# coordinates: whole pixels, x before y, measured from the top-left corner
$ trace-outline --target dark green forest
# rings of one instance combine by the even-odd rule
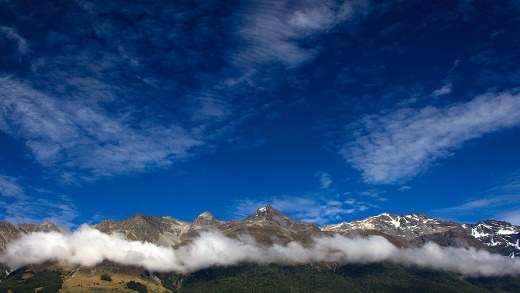
[[[246,264],[234,266],[205,269],[186,275],[171,273],[154,273],[160,279],[163,286],[173,292],[520,292],[520,276],[488,277],[466,277],[449,272],[395,264],[386,262],[373,264],[352,264],[340,266],[324,265],[300,265],[296,266],[282,265],[264,265]],[[22,268],[13,272],[0,282],[0,292],[57,292],[62,286],[62,276],[60,272],[47,270],[34,272],[27,268]],[[146,286],[138,282],[131,281],[127,284],[127,288],[139,292],[147,292]]]
[[[162,281],[163,285],[174,292],[520,292],[520,277],[471,278],[448,272],[414,267],[408,267],[391,263],[379,263],[375,264],[350,264],[334,268],[308,265],[292,266],[270,265],[265,266],[257,265],[244,265],[221,268],[204,269],[186,276],[176,274],[156,274]]]

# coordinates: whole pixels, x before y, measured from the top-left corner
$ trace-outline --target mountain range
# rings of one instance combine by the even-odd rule
[[[473,248],[508,257],[520,256],[520,227],[504,221],[487,220],[472,224],[462,224],[451,221],[435,219],[422,214],[397,215],[386,213],[360,220],[328,225],[319,228],[316,224],[298,221],[285,215],[268,204],[243,220],[220,221],[209,212],[204,212],[191,222],[183,221],[167,216],[149,216],[139,213],[120,221],[105,220],[92,226],[96,230],[108,234],[116,234],[125,239],[151,243],[164,247],[179,248],[191,243],[204,232],[218,231],[232,240],[248,235],[262,245],[286,245],[292,242],[300,243],[304,246],[309,245],[317,237],[325,237],[339,234],[348,237],[382,236],[398,248],[405,249],[421,247],[432,242],[442,247],[452,247]],[[31,266],[12,272],[5,268],[6,281],[0,283],[0,289],[16,277],[19,285],[25,281],[22,277],[52,272],[59,272],[63,292],[80,286],[84,289],[89,288],[95,291],[127,289],[135,284],[132,278],[137,276],[141,284],[148,291],[164,292],[164,290],[179,291],[188,280],[200,282],[192,278],[200,272],[192,272],[190,277],[183,277],[179,274],[153,274],[135,267],[118,265],[105,260],[103,263],[92,268],[78,266],[65,269],[61,266],[51,262]],[[38,224],[14,224],[3,222],[0,225],[0,249],[3,253],[8,243],[32,232],[60,232],[60,227],[50,222]],[[258,266],[254,265],[233,271],[232,275],[251,271],[266,270],[272,266]],[[118,278],[119,282],[102,282],[98,279],[93,281],[95,275],[103,272],[113,278]],[[336,265],[321,264],[320,275],[324,269],[336,269]],[[309,267],[300,267],[302,271],[298,274],[307,274]],[[225,268],[210,268],[214,270],[221,270],[219,274],[226,272]],[[169,281],[170,286],[164,286],[165,278]],[[408,273],[409,268],[400,268]],[[281,268],[276,267],[279,273]]]
[[[358,235],[362,236],[379,235],[401,248],[418,247],[428,242],[433,242],[442,246],[467,247],[473,247],[512,257],[520,255],[520,227],[504,221],[488,220],[481,221],[474,224],[461,224],[457,222],[435,219],[423,214],[413,214],[397,215],[385,213],[360,220],[327,225],[320,228],[316,224],[298,221],[285,215],[268,204],[259,209],[253,214],[242,220],[220,221],[206,210],[191,222],[183,221],[167,216],[149,216],[139,213],[120,221],[105,220],[92,226],[98,230],[106,234],[121,233],[126,239],[153,243],[163,246],[179,247],[197,237],[201,231],[219,230],[228,237],[235,238],[239,235],[246,234],[253,236],[258,242],[266,244],[279,243],[285,244],[293,241],[304,242],[309,241],[312,237],[339,234],[347,236]],[[13,224],[6,222],[0,222],[0,251],[4,250],[7,243],[25,234],[36,232],[61,231],[58,226],[50,222],[45,222],[38,224]]]
[[[170,217],[146,216],[140,213],[120,221],[106,220],[93,226],[105,234],[122,233],[127,239],[145,241],[161,245],[176,247],[188,242],[197,236],[202,231],[217,229],[228,237],[235,238],[241,234],[248,234],[254,237],[258,242],[267,244],[278,243],[286,244],[292,241],[307,242],[313,237],[337,234],[348,236],[358,235],[362,236],[379,235],[401,248],[418,247],[428,242],[433,242],[441,246],[472,247],[486,250],[506,256],[520,256],[520,250],[519,242],[520,236],[520,227],[504,221],[486,220],[473,224],[462,224],[450,221],[434,219],[423,214],[416,214],[396,215],[385,213],[361,220],[329,225],[320,228],[316,224],[298,221],[285,215],[268,204],[264,207],[259,208],[255,213],[242,220],[219,221],[208,211],[202,213],[192,222],[181,221]],[[56,227],[49,223],[44,227]],[[23,233],[30,230],[19,230]]]

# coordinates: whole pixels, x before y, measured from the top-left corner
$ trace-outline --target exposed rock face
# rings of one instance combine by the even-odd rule
[[[477,239],[468,234],[461,226],[457,226],[444,232],[421,235],[411,240],[410,244],[414,246],[421,246],[429,242],[433,242],[446,247],[450,246],[455,247],[474,247],[478,249],[488,250],[490,249]]]
[[[293,241],[307,242],[312,236],[321,235],[322,233],[319,227],[315,224],[297,221],[283,214],[269,204],[259,209],[253,214],[241,221],[233,221],[223,229],[224,233],[231,237],[235,237],[240,234],[249,234],[262,243],[270,244],[274,242],[281,243],[286,243]]]
[[[320,231],[319,227],[315,224],[305,222],[301,222],[291,218],[274,209],[271,205],[267,204],[266,206],[259,209],[252,215],[248,217],[243,221],[253,223],[263,223],[267,222],[278,225],[281,227],[292,230],[296,232],[311,233],[315,233]]]
[[[196,218],[189,226],[180,236],[181,243],[185,243],[189,241],[198,236],[200,232],[205,231],[216,230],[220,230],[219,227],[225,222],[218,221],[209,211],[205,211]]]
[[[520,227],[504,221],[486,220],[472,225],[466,224],[462,225],[466,232],[471,235],[482,243],[490,248],[494,252],[504,255],[516,256],[516,257],[520,256],[520,247],[519,243],[520,239]]]
[[[205,212],[200,215],[191,223],[182,221],[167,217],[146,216],[142,214],[137,214],[127,219],[120,221],[106,220],[94,227],[105,233],[122,233],[127,239],[145,241],[170,246],[177,246],[187,242],[198,236],[201,231],[219,230],[226,236],[235,238],[242,234],[248,234],[252,236],[259,242],[269,244],[274,242],[281,243],[287,243],[291,241],[307,242],[312,236],[324,234],[316,224],[297,221],[283,214],[269,205],[259,209],[252,215],[243,220],[219,221],[209,212]]]
[[[193,222],[194,225],[205,226],[214,226],[218,225],[219,221],[208,211],[205,211],[196,218]]]
[[[169,217],[147,216],[143,214],[139,213],[125,220],[117,221],[106,220],[94,226],[94,227],[102,232],[110,234],[116,233],[120,233],[130,240],[135,240],[144,241],[166,246],[175,246],[182,242],[181,241],[180,237],[188,230],[191,224],[187,222],[182,221]]]
[[[396,215],[385,213],[380,214],[380,215],[353,222],[343,222],[339,224],[325,226],[322,230],[328,232],[339,233],[345,235],[353,234],[370,235],[378,234],[385,237],[400,247],[414,247],[421,246],[428,242],[433,242],[443,246],[468,247],[472,246],[478,249],[482,249],[489,250],[487,245],[477,238],[473,236],[465,226],[455,222],[435,219],[429,217],[423,214],[416,214]]]
[[[344,222],[334,225],[328,225],[322,228],[323,231],[335,232],[343,234],[347,234],[358,231],[365,231],[369,230],[378,231],[388,235],[397,236],[402,237],[409,240],[421,236],[432,234],[441,233],[460,227],[460,224],[453,222],[433,219],[423,214],[394,215],[386,213],[384,213],[377,216],[367,218],[363,220],[348,222]]]
[[[52,231],[59,232],[60,230],[55,224],[48,222],[43,222],[39,224],[13,224],[6,222],[0,222],[0,251],[4,251],[6,244],[10,241],[17,239],[23,235],[34,232],[48,232]]]

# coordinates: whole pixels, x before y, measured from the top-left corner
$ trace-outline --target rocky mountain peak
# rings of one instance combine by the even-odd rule
[[[190,224],[169,217],[147,216],[141,213],[138,213],[128,218],[120,221],[114,221],[106,220],[101,223],[94,226],[94,227],[102,232],[110,234],[115,233],[122,233],[127,239],[172,245],[179,243],[179,231],[186,228]]]
[[[269,204],[266,205],[266,206],[259,208],[256,212],[245,219],[245,220],[252,221],[263,221],[267,220],[276,221],[283,219],[291,219],[276,209],[274,208]]]
[[[257,240],[260,239],[268,239],[275,235],[278,239],[293,240],[300,239],[303,235],[304,240],[310,236],[320,232],[319,227],[315,224],[311,223],[301,222],[287,216],[276,209],[269,204],[260,208],[253,214],[246,218],[243,222],[243,227],[254,234]]]
[[[140,212],[139,212],[135,214],[128,218],[128,219],[135,220],[143,220],[148,218],[149,217],[144,214]]]
[[[36,229],[37,231],[48,232],[54,231],[55,232],[59,232],[60,230],[60,228],[58,226],[51,222],[46,221],[39,224],[38,224]]]
[[[215,216],[208,211],[206,211],[202,213],[193,221],[193,224],[204,226],[207,225],[213,225],[219,222],[218,221],[215,217],[213,217]]]

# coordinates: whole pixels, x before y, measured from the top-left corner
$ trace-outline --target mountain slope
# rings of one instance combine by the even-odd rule
[[[287,243],[291,241],[308,242],[312,236],[321,234],[320,228],[315,224],[298,221],[283,214],[269,204],[259,209],[253,214],[241,221],[231,221],[225,226],[221,227],[224,234],[230,237],[236,237],[241,234],[248,234],[254,237],[259,242],[269,244],[274,242],[281,243]]]
[[[519,238],[520,227],[501,221],[488,220],[479,222],[475,224],[460,224],[456,222],[434,219],[423,214],[412,214],[398,215],[386,213],[360,220],[324,226],[320,229],[316,224],[298,221],[285,215],[270,205],[260,208],[254,213],[242,220],[220,221],[207,211],[198,216],[192,223],[168,217],[149,216],[139,213],[126,219],[118,221],[106,220],[92,227],[108,234],[118,233],[130,240],[144,241],[164,246],[176,247],[188,243],[198,236],[200,232],[216,230],[231,238],[236,238],[243,234],[251,235],[260,243],[269,244],[278,243],[285,244],[292,241],[307,243],[314,237],[331,235],[336,233],[348,236],[361,235],[359,236],[379,235],[385,237],[396,246],[401,248],[421,246],[428,242],[433,242],[442,246],[473,247],[486,250],[506,256],[519,256],[520,252]],[[18,238],[24,234],[40,231],[60,231],[57,226],[48,222],[37,225],[33,224],[12,224],[0,221],[0,250],[5,249],[6,243]]]
[[[93,227],[107,234],[120,233],[130,240],[139,240],[166,246],[174,246],[181,243],[181,236],[190,228],[190,223],[182,221],[169,217],[146,216],[143,214],[139,213],[125,220],[117,221],[106,220]]]
[[[52,223],[48,222],[43,222],[39,224],[13,224],[6,222],[0,222],[0,252],[4,251],[5,247],[8,242],[19,238],[20,236],[34,232],[47,232],[52,231],[59,232],[60,230],[58,226]]]
[[[464,230],[485,245],[488,246],[491,251],[504,255],[508,255],[513,257],[520,256],[520,247],[519,243],[520,237],[520,227],[516,226],[504,221],[487,220],[471,225],[463,225]]]
[[[145,288],[150,292],[263,292],[267,291],[286,292],[395,292],[399,291],[458,292],[511,292],[520,291],[520,277],[471,278],[448,272],[392,263],[353,264],[317,263],[306,265],[261,265],[240,263],[234,266],[209,268],[186,274],[168,273],[152,273],[139,268],[104,261],[93,268],[52,263],[30,266],[13,272],[0,283],[0,292],[19,289],[33,291],[39,288],[61,288],[62,292],[85,291],[105,292],[109,291],[132,292],[130,288]],[[315,237],[324,237],[339,234],[349,236],[359,236],[378,235],[383,236],[399,248],[419,247],[428,242],[434,242],[442,246],[458,246],[484,249],[506,256],[519,254],[519,227],[506,222],[488,220],[472,224],[463,224],[431,218],[422,214],[397,215],[385,213],[357,221],[341,223],[320,228],[314,224],[296,221],[267,204],[243,220],[220,221],[209,212],[204,212],[191,222],[182,221],[171,217],[148,216],[140,214],[118,221],[105,220],[94,227],[102,232],[110,234],[118,233],[130,240],[144,241],[163,246],[177,247],[185,245],[197,238],[202,231],[219,231],[228,237],[237,238],[242,234],[252,235],[260,245],[283,244],[293,241],[305,244]],[[60,231],[51,223],[17,225],[0,222],[0,243],[3,250],[6,243],[28,233],[40,231]],[[45,284],[46,279],[53,280],[51,284]]]
[[[287,216],[275,209],[270,204],[257,210],[254,214],[243,220],[219,221],[211,213],[206,211],[200,215],[191,223],[182,221],[169,217],[146,216],[142,214],[137,214],[127,219],[119,221],[106,220],[93,227],[107,234],[122,233],[127,239],[144,241],[169,246],[176,246],[191,241],[202,231],[218,230],[228,237],[235,238],[242,234],[252,235],[258,242],[269,244],[276,242],[287,243],[291,241],[308,241],[312,235],[321,235],[321,229],[315,224],[298,221]]]
[[[479,222],[476,224],[460,224],[455,222],[435,219],[429,217],[423,214],[414,214],[398,215],[384,213],[361,220],[350,222],[344,222],[337,224],[324,226],[321,230],[331,233],[338,233],[344,235],[360,234],[361,235],[382,235],[395,244],[400,243],[399,247],[411,246],[414,247],[421,246],[428,242],[433,242],[443,246],[466,247],[473,247],[480,249],[488,250],[506,256],[520,255],[520,247],[518,244],[519,239],[520,227],[516,226],[506,222],[489,220]]]
[[[382,214],[357,221],[349,222],[344,222],[334,225],[328,225],[322,228],[323,231],[335,232],[345,234],[351,233],[357,231],[378,231],[388,235],[397,236],[407,239],[411,239],[428,234],[442,233],[460,226],[460,224],[453,222],[434,219],[422,214],[395,215],[386,213],[382,213]]]

